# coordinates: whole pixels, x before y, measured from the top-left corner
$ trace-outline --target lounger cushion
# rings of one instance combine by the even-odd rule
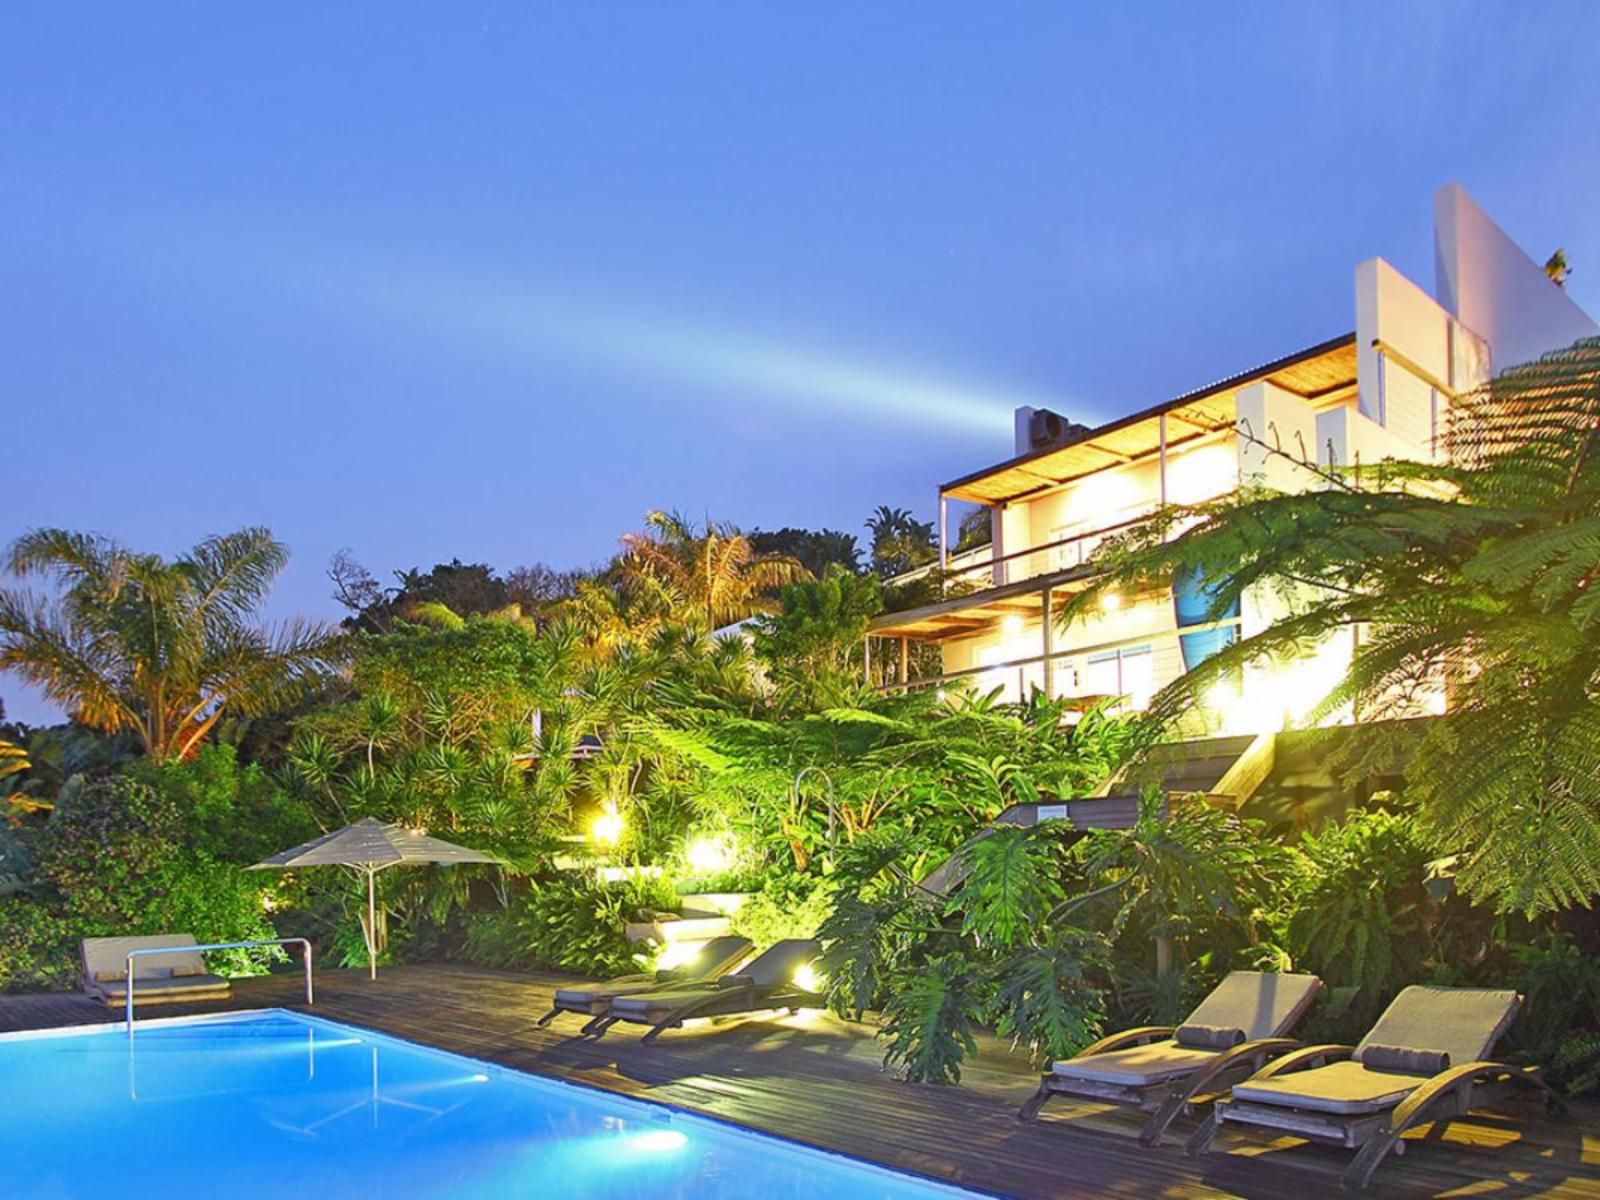
[[[1425,1081],[1422,1076],[1375,1070],[1351,1059],[1261,1080],[1252,1080],[1233,1086],[1232,1100],[1309,1110],[1341,1115],[1355,1115],[1380,1112],[1397,1104]]]
[[[135,971],[134,992],[136,1001],[159,998],[201,998],[213,995],[226,995],[230,989],[229,980],[213,975],[206,975],[176,978],[143,979]],[[94,986],[95,992],[110,1002],[122,1003],[126,998],[127,984],[125,980],[97,982]]]
[[[157,949],[170,950],[170,953],[140,955],[135,961],[135,979],[162,978],[180,972],[193,975],[203,975],[207,971],[202,954],[193,948],[197,942],[191,933],[118,937],[86,938],[80,943],[85,978],[101,982],[125,979],[126,961],[129,951]]]
[[[1446,1070],[1450,1064],[1450,1057],[1447,1051],[1428,1049],[1417,1049],[1369,1043],[1362,1048],[1357,1057],[1360,1062],[1374,1070],[1430,1076]]]
[[[1190,1015],[1186,1025],[1242,1029],[1247,1040],[1283,1036],[1303,1017],[1320,991],[1321,981],[1314,975],[1235,971],[1226,976]]]
[[[1191,1048],[1225,1050],[1246,1041],[1244,1031],[1236,1027],[1186,1024],[1177,1028],[1173,1039],[1178,1045]]]
[[[555,999],[558,1004],[586,1004],[600,1000],[639,992],[654,986],[649,981],[634,981],[628,982],[610,981],[586,985],[556,989]]]
[[[1110,1051],[1081,1058],[1058,1061],[1052,1066],[1053,1073],[1064,1078],[1075,1078],[1136,1087],[1162,1083],[1182,1077],[1204,1066],[1217,1057],[1219,1051],[1181,1046],[1171,1039]]]
[[[613,1015],[633,1015],[654,1012],[666,1012],[701,999],[718,990],[713,988],[686,988],[681,990],[659,991],[619,997],[612,1002],[611,1011]]]
[[[1358,1059],[1370,1045],[1436,1050],[1446,1053],[1452,1063],[1462,1064],[1491,1058],[1493,1047],[1514,1020],[1520,1001],[1515,991],[1488,989],[1417,986],[1404,988],[1357,1047]]]

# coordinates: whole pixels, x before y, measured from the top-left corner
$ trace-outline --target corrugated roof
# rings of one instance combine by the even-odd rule
[[[1025,454],[942,485],[941,494],[954,499],[992,505],[1016,499],[1157,452],[1162,417],[1166,418],[1169,449],[1234,424],[1236,391],[1261,379],[1306,398],[1316,398],[1354,386],[1356,378],[1356,335],[1352,332],[1234,375],[1094,429],[1072,441]]]

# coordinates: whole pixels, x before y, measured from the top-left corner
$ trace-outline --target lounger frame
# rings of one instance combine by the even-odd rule
[[[792,1014],[802,1009],[826,1007],[823,995],[799,989],[791,984],[762,988],[753,980],[725,977],[717,986],[676,1007],[652,1022],[609,1011],[585,1026],[585,1032],[594,1037],[601,1037],[614,1025],[624,1022],[652,1025],[640,1041],[650,1045],[666,1030],[680,1027],[690,1019],[720,1016],[744,1016],[766,1011],[787,1010]]]
[[[617,977],[603,982],[608,989],[627,988],[622,991],[608,990],[607,994],[582,1001],[563,1000],[558,989],[552,998],[552,1007],[536,1023],[536,1027],[546,1027],[561,1013],[568,1012],[590,1017],[580,1031],[582,1036],[593,1036],[598,1022],[608,1014],[612,1000],[620,996],[637,996],[655,990],[681,989],[712,982],[750,956],[754,948],[747,939],[736,939],[743,942],[743,946],[716,961],[704,964],[704,969],[695,974],[682,970],[640,973]],[[721,939],[733,943],[734,939]]]
[[[1221,1052],[1203,1066],[1175,1080],[1136,1085],[1072,1077],[1050,1072],[1043,1075],[1038,1089],[1017,1114],[1020,1121],[1032,1121],[1053,1096],[1066,1095],[1134,1108],[1151,1115],[1139,1133],[1141,1145],[1156,1146],[1174,1119],[1181,1115],[1195,1115],[1234,1085],[1257,1073],[1268,1061],[1301,1045],[1296,1039],[1266,1038],[1244,1042]],[[1084,1049],[1067,1062],[1171,1038],[1176,1030],[1169,1026],[1145,1026],[1110,1035]]]
[[[1362,1114],[1339,1114],[1288,1105],[1229,1099],[1216,1101],[1208,1118],[1190,1138],[1185,1149],[1193,1156],[1206,1152],[1224,1124],[1231,1122],[1259,1127],[1357,1151],[1341,1178],[1344,1188],[1364,1190],[1380,1163],[1391,1151],[1397,1155],[1405,1153],[1404,1133],[1417,1125],[1448,1120],[1530,1090],[1541,1096],[1550,1115],[1565,1114],[1565,1102],[1542,1079],[1537,1069],[1489,1061],[1478,1061],[1451,1067],[1422,1081],[1419,1086],[1390,1108]],[[1321,1043],[1299,1049],[1263,1067],[1252,1079],[1276,1078],[1352,1057],[1355,1046]]]

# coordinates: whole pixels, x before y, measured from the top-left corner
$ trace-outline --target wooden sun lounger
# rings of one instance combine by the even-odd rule
[[[174,1002],[226,998],[230,991],[230,980],[208,973],[202,954],[193,948],[197,944],[193,934],[176,934],[82,939],[80,949],[85,993],[111,1006],[123,1006],[127,996],[127,956],[130,951],[172,948],[172,954],[140,955],[134,973],[134,1004]]]
[[[777,1009],[819,1008],[826,1003],[821,995],[795,984],[795,975],[821,955],[820,943],[810,939],[793,939],[777,942],[745,966],[703,987],[670,988],[617,998],[593,1031],[598,1037],[619,1021],[652,1026],[641,1040],[650,1044],[664,1031],[692,1018],[746,1014]]]
[[[1067,1095],[1132,1107],[1151,1114],[1140,1134],[1141,1144],[1156,1146],[1170,1124],[1179,1114],[1199,1112],[1235,1083],[1259,1071],[1266,1062],[1301,1045],[1285,1036],[1305,1015],[1322,989],[1321,981],[1313,975],[1230,972],[1180,1027],[1147,1026],[1107,1036],[1070,1059],[1057,1061],[1042,1078],[1038,1091],[1018,1112],[1019,1120],[1032,1120],[1054,1095]]]
[[[1403,1133],[1418,1124],[1449,1119],[1518,1091],[1538,1093],[1552,1113],[1565,1112],[1565,1105],[1534,1070],[1488,1060],[1489,1053],[1513,1021],[1522,999],[1514,992],[1501,990],[1412,986],[1402,991],[1358,1046],[1314,1045],[1286,1055],[1232,1088],[1231,1095],[1213,1105],[1211,1116],[1189,1140],[1190,1154],[1204,1153],[1224,1124],[1247,1125],[1357,1150],[1342,1179],[1346,1188],[1363,1189],[1388,1152],[1404,1153]]]
[[[691,961],[678,968],[619,977],[608,981],[558,988],[554,994],[552,1007],[536,1024],[541,1027],[547,1025],[563,1011],[589,1016],[590,1020],[584,1027],[585,1033],[608,1013],[612,1001],[620,997],[708,982],[724,975],[750,955],[753,945],[747,937],[725,936],[708,940]]]

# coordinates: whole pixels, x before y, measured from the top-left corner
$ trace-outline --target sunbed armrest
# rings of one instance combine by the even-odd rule
[[[1072,1057],[1078,1059],[1136,1045],[1169,1038],[1173,1035],[1174,1026],[1147,1026],[1131,1029],[1107,1036],[1092,1044]]]
[[[1350,1058],[1355,1052],[1355,1046],[1343,1044],[1317,1044],[1303,1047],[1269,1063],[1253,1076],[1253,1080],[1267,1079],[1283,1075],[1291,1072]]]
[[[1470,1101],[1470,1089],[1480,1083],[1507,1083],[1523,1085],[1543,1091],[1549,1110],[1559,1113],[1566,1110],[1562,1101],[1539,1076],[1536,1070],[1487,1061],[1476,1061],[1452,1067],[1429,1078],[1400,1102],[1389,1114],[1385,1125],[1366,1141],[1343,1174],[1342,1182],[1349,1190],[1360,1190],[1367,1185],[1380,1162],[1399,1142],[1408,1129],[1440,1117],[1434,1106],[1449,1098],[1463,1112]]]
[[[1533,1069],[1482,1060],[1451,1067],[1431,1077],[1402,1101],[1391,1113],[1387,1129],[1401,1133],[1412,1124],[1438,1099],[1464,1086],[1470,1086],[1478,1082],[1520,1081],[1534,1087],[1549,1089]]]

